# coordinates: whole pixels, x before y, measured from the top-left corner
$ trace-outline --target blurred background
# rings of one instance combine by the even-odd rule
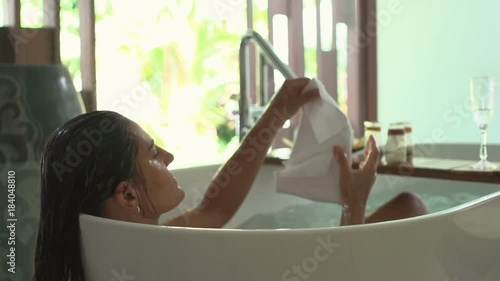
[[[167,1],[145,0],[140,2],[112,0],[95,1],[96,97],[97,109],[117,111],[138,123],[163,147],[172,152],[176,158],[173,164],[174,168],[219,163],[235,150],[239,141],[236,135],[236,128],[239,93],[238,51],[241,37],[247,29],[247,1],[205,1],[185,0]],[[80,68],[81,52],[79,29],[78,0],[61,0],[60,23],[61,61],[70,70],[77,92],[82,89]],[[316,22],[310,19],[316,15],[316,0],[303,0],[304,29],[304,39],[305,75],[309,77],[317,76],[316,49]],[[39,15],[44,0],[21,0],[21,26],[28,28],[40,28],[43,24],[43,17]],[[283,61],[288,63],[288,24],[286,16],[278,15],[273,18],[275,50]],[[269,31],[268,0],[252,1],[252,28],[267,38]],[[339,64],[340,81],[345,81],[346,62]],[[339,102],[346,111],[346,91],[339,94]],[[284,80],[277,71],[275,86],[279,87]],[[322,34],[331,45],[331,30]],[[346,27],[337,29],[342,33],[338,38],[346,38]],[[338,46],[344,46],[342,57],[346,56],[346,42],[339,41]],[[330,14],[322,19],[327,22],[332,20]],[[346,87],[345,82],[340,84],[340,91]]]

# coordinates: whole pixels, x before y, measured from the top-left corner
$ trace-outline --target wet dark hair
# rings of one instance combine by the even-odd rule
[[[80,234],[79,215],[83,213],[97,216],[101,215],[104,200],[112,196],[117,185],[125,180],[137,183],[143,182],[140,171],[136,163],[138,151],[138,144],[137,137],[130,131],[131,121],[118,113],[109,111],[95,111],[75,117],[56,130],[46,144],[41,161],[41,197],[40,216],[35,258],[35,269],[33,280],[40,281],[84,280],[84,276],[80,248]]]

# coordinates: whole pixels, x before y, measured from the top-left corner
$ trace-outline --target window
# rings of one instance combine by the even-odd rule
[[[354,7],[354,2],[331,0],[313,0],[291,1],[259,0],[252,1],[251,14],[246,5],[247,1],[207,1],[185,0],[168,1],[142,0],[140,5],[133,1],[103,0],[95,2],[96,32],[97,109],[117,111],[140,124],[160,145],[177,157],[172,166],[176,168],[223,162],[235,149],[239,142],[236,132],[237,128],[239,90],[238,55],[240,38],[247,29],[247,15],[252,15],[250,26],[266,38],[270,38],[278,54],[300,76],[319,77],[346,113],[350,104],[349,115],[358,127],[365,119],[363,88],[358,85],[363,82],[359,57],[352,59],[349,47],[353,47],[354,15],[365,15],[364,7]],[[81,89],[78,32],[77,0],[61,0],[61,53],[63,62],[74,76],[77,89]],[[274,75],[276,91],[281,85],[284,78],[275,71]],[[298,123],[293,121],[286,125],[292,130]],[[277,136],[284,140],[290,140],[291,134]],[[357,79],[347,78],[355,71]],[[365,50],[360,50],[361,63]]]
[[[149,0],[141,2],[140,8],[134,1],[107,1],[107,13],[96,21],[97,93],[97,108],[117,111],[140,124],[160,145],[175,155],[174,167],[194,166],[221,162],[235,150],[239,142],[236,136],[236,124],[239,94],[238,49],[240,38],[247,28],[245,1],[164,1]],[[253,8],[256,24],[267,26],[262,21],[267,19],[266,11],[257,2]]]

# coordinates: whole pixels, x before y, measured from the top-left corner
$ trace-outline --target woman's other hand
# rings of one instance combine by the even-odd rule
[[[305,87],[311,80],[307,78],[299,78],[297,79],[291,79],[285,81],[273,100],[270,106],[270,109],[275,110],[279,110],[280,113],[288,119],[294,116],[302,105],[319,97],[319,91],[316,89],[311,90],[303,94],[301,93]]]
[[[380,152],[373,137],[370,137],[367,147],[365,150],[365,160],[360,164],[359,169],[353,170],[351,165],[351,161],[347,156],[343,149],[339,146],[334,146],[334,155],[339,165],[340,175],[340,193],[344,211],[343,221],[349,224],[364,223],[364,214],[368,198],[376,177],[376,173],[378,165]]]

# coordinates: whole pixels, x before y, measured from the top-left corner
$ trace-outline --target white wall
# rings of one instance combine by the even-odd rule
[[[500,0],[378,0],[377,8],[378,22],[378,112],[379,120],[386,126],[389,122],[408,121],[413,123],[416,140],[420,142],[479,142],[479,131],[473,121],[469,106],[469,80],[471,76],[490,74],[497,77],[497,95],[495,116],[489,129],[489,143],[500,143],[500,33]]]

